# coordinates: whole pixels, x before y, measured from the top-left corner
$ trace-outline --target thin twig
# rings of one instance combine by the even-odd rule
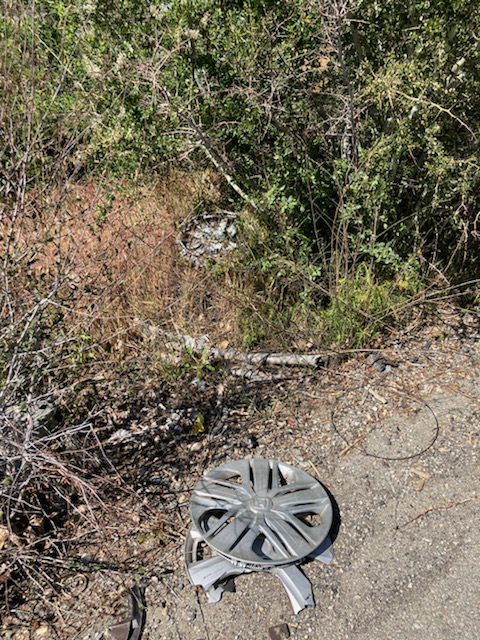
[[[410,524],[416,521],[430,513],[435,512],[441,510],[447,510],[454,507],[459,506],[466,503],[472,502],[476,502],[480,501],[480,498],[471,497],[473,498],[467,498],[463,500],[455,502],[450,502],[444,505],[440,505],[432,507],[422,512],[411,519],[401,524],[397,525],[396,529],[404,528]]]

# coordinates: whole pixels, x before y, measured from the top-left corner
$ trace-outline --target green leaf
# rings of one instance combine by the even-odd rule
[[[198,435],[196,434],[201,434],[205,432],[205,424],[204,426],[205,419],[203,415],[199,414],[196,419],[192,429],[193,434]]]

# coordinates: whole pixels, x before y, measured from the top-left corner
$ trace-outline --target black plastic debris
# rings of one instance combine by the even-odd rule
[[[126,620],[110,627],[110,632],[114,640],[139,640],[142,632],[145,620],[145,603],[142,591],[138,585],[135,585],[128,593],[130,601],[131,611],[131,616]]]
[[[286,623],[282,623],[282,624],[275,626],[269,628],[269,633],[271,640],[283,640],[290,637],[290,631],[288,626]]]
[[[379,351],[371,352],[367,355],[367,363],[380,373],[384,372],[388,373],[392,368],[397,366],[397,363],[389,360]]]

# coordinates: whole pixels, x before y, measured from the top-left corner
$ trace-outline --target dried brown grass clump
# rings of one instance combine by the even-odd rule
[[[227,333],[234,334],[237,328],[238,304],[236,295],[241,283],[233,281],[227,270],[215,275],[208,269],[195,266],[181,253],[178,238],[182,223],[201,206],[219,206],[220,195],[216,175],[209,172],[187,173],[173,170],[169,175],[153,184],[137,186],[125,182],[77,183],[53,192],[46,197],[33,194],[22,215],[14,222],[17,250],[28,257],[21,280],[16,280],[16,298],[27,298],[37,285],[47,289],[61,281],[61,290],[58,302],[63,308],[63,321],[67,327],[84,323],[94,340],[113,345],[124,353],[134,336],[137,323],[146,321],[173,331],[196,333],[208,332],[211,338],[225,341]]]

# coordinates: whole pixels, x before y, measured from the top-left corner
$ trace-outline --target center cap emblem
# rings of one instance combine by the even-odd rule
[[[272,505],[272,500],[266,497],[254,497],[251,503],[251,508],[255,511],[265,511],[271,509]]]

